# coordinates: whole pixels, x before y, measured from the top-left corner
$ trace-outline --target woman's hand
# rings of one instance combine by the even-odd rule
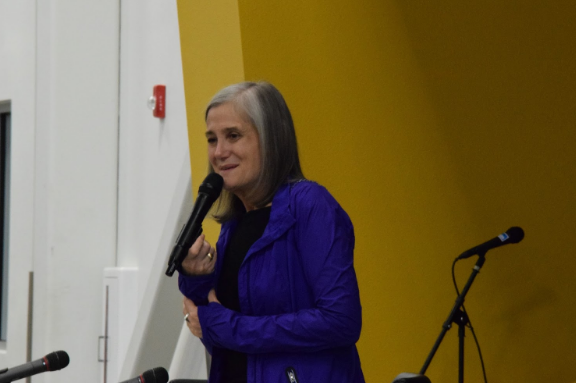
[[[198,316],[198,310],[197,306],[193,302],[193,301],[185,297],[184,296],[183,308],[183,312],[185,319],[186,324],[188,328],[189,328],[193,335],[201,339],[202,337],[202,332]]]
[[[185,297],[184,296],[183,305],[183,312],[188,329],[189,328],[193,335],[201,339],[202,339],[202,331],[198,315],[198,308],[193,302],[193,301]],[[208,293],[208,298],[209,302],[214,302],[221,304],[217,299],[214,288]]]
[[[182,268],[185,273],[189,275],[204,275],[211,274],[214,270],[217,255],[216,253],[216,249],[209,244],[205,239],[204,233],[198,237],[198,238],[190,248],[186,257],[182,263]]]

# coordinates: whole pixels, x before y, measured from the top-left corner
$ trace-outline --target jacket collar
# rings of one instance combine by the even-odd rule
[[[292,183],[286,183],[279,188],[274,197],[272,203],[269,221],[261,238],[254,243],[246,256],[245,261],[253,253],[260,250],[276,240],[292,227],[297,222],[291,209],[291,200],[290,196]],[[222,228],[223,232],[221,249],[225,250],[227,247],[232,234],[237,226],[237,220],[233,220],[224,224]]]
[[[273,198],[271,209],[270,218],[262,237],[254,243],[247,255],[246,259],[253,253],[265,247],[276,240],[292,227],[297,222],[291,210],[290,200],[291,184],[289,183],[281,186]]]

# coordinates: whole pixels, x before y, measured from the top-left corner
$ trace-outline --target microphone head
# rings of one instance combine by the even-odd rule
[[[169,377],[168,373],[166,369],[162,367],[157,367],[143,373],[141,376],[141,383],[166,383],[169,381]]]
[[[68,366],[70,360],[68,354],[64,351],[57,351],[49,354],[44,357],[44,361],[46,362],[47,371],[56,371],[64,368]]]
[[[200,185],[199,189],[199,193],[207,194],[210,200],[215,201],[220,194],[223,187],[223,178],[219,174],[215,173],[210,173],[204,180],[202,184]]]
[[[524,232],[522,228],[518,227],[510,227],[506,233],[509,237],[506,241],[506,242],[511,243],[517,243],[523,240],[524,236]]]

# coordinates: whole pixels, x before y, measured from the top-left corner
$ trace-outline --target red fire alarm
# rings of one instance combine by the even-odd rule
[[[166,92],[166,85],[155,85],[153,88],[153,95],[150,100],[150,102],[153,112],[153,116],[157,118],[165,118],[165,114]]]

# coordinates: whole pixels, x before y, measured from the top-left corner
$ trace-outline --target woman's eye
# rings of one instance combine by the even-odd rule
[[[236,139],[240,138],[240,134],[236,133],[230,133],[228,136],[229,139],[234,140],[238,140]]]
[[[217,142],[216,138],[211,137],[207,138],[207,140],[208,144],[215,144]]]

